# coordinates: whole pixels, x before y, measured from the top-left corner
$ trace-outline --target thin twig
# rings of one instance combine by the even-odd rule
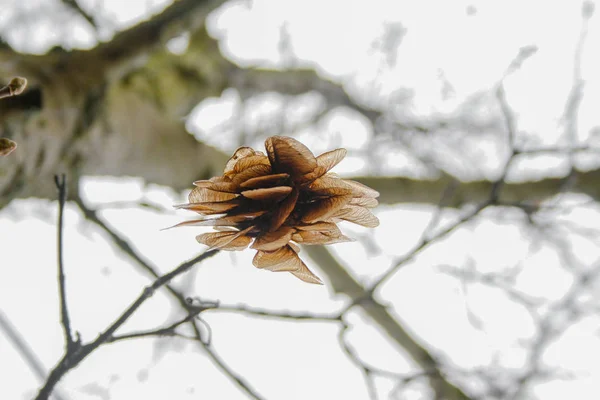
[[[43,382],[46,376],[46,370],[41,361],[25,340],[17,329],[13,326],[5,315],[0,310],[0,329],[4,332],[6,337],[12,342],[13,346],[19,353],[25,362],[31,369],[39,380]],[[55,392],[54,397],[58,400],[64,400],[64,398]]]
[[[433,214],[421,236],[421,240],[426,240],[430,237],[440,221],[445,207],[450,201],[454,195],[459,185],[457,181],[453,179],[450,183],[444,190],[441,196],[437,206],[436,210]]]
[[[182,264],[170,272],[159,277],[150,285],[143,289],[141,293],[135,301],[111,324],[102,332],[98,336],[93,342],[79,346],[75,351],[65,353],[59,362],[50,373],[45,383],[37,395],[36,400],[44,400],[48,399],[54,388],[61,378],[69,371],[74,368],[83,360],[102,345],[107,343],[119,327],[123,325],[145,301],[151,297],[159,288],[165,285],[177,276],[191,269],[195,264],[215,255],[220,251],[217,250],[210,250]]]
[[[158,278],[160,275],[157,268],[135,251],[133,247],[125,238],[120,235],[97,215],[97,212],[88,207],[83,201],[79,195],[75,195],[74,201],[81,211],[86,219],[92,222],[102,229],[106,233],[107,233],[115,245],[119,248],[133,260],[147,273],[154,278]],[[180,293],[169,285],[165,285],[165,287],[178,301],[187,311],[187,302],[185,297]]]
[[[57,239],[57,254],[59,294],[61,321],[64,333],[66,353],[71,352],[75,344],[72,334],[69,314],[66,297],[66,285],[64,272],[63,251],[63,217],[65,204],[67,195],[66,177],[63,173],[61,176],[55,176],[55,183],[58,190],[58,216]]]
[[[256,400],[265,400],[255,389],[251,387],[249,383],[224,362],[224,361],[216,352],[211,345],[207,344],[202,341],[198,330],[196,330],[196,339],[205,351],[208,356],[221,371],[225,375],[228,377],[241,389],[250,397]]]
[[[353,364],[354,364],[361,370],[369,396],[370,400],[378,400],[378,394],[376,389],[371,371],[362,361],[354,349],[348,343],[345,338],[349,326],[344,322],[343,325],[338,334],[338,341],[342,349],[346,354]]]
[[[532,382],[543,373],[542,360],[544,356],[544,352],[548,347],[552,343],[566,331],[570,327],[574,326],[575,322],[582,317],[581,313],[577,311],[576,305],[578,297],[583,293],[585,289],[591,287],[600,274],[600,264],[598,264],[576,277],[568,292],[562,297],[560,301],[553,305],[542,320],[537,325],[537,331],[532,343],[531,350],[527,355],[524,372],[520,373],[513,386],[514,390],[510,398],[515,399],[522,398],[522,395],[527,392]]]
[[[61,0],[63,4],[70,8],[80,15],[96,30],[98,29],[97,23],[92,15],[83,10],[76,0]]]
[[[217,305],[218,306],[207,308],[206,311],[221,312],[230,312],[239,313],[268,318],[272,318],[297,321],[305,321],[312,322],[310,321],[332,322],[341,321],[341,314],[332,314],[330,315],[324,314],[302,313],[286,312],[271,310],[251,308],[244,305],[229,306]]]
[[[132,246],[122,237],[115,232],[105,222],[100,219],[95,211],[87,207],[80,197],[76,195],[75,202],[78,206],[86,218],[97,225],[106,232],[115,244],[120,249],[131,258],[148,273],[153,276],[158,277],[156,269],[140,255],[136,253]],[[247,394],[252,398],[262,400],[262,397],[224,363],[210,347],[210,341],[204,341],[202,337],[202,332],[196,323],[201,322],[196,319],[192,319],[189,323],[194,333],[194,337],[207,352],[209,356],[221,371],[234,382]],[[183,308],[188,311],[195,306],[189,304],[186,297],[167,284],[165,286],[169,293],[175,297]]]
[[[590,9],[590,3],[584,2],[582,6],[582,22],[573,60],[573,79],[571,87],[565,107],[563,118],[565,125],[565,136],[571,146],[576,146],[579,141],[578,136],[579,124],[578,126],[579,113],[585,86],[585,82],[582,77],[581,72],[581,64],[584,49],[587,37],[589,19],[593,14],[593,5]],[[569,172],[561,188],[560,192],[564,192],[569,191],[576,181],[576,160],[574,152],[570,151],[568,153],[570,167]]]
[[[384,282],[396,273],[401,267],[414,258],[425,249],[434,243],[447,236],[454,231],[460,226],[473,219],[489,206],[490,202],[485,202],[485,203],[477,207],[446,228],[440,231],[435,235],[428,237],[423,236],[419,242],[410,252],[403,256],[394,260],[391,267],[371,285],[368,291],[372,293]]]
[[[497,203],[502,189],[506,183],[505,181],[511,166],[519,152],[516,147],[516,126],[514,118],[506,99],[503,83],[500,82],[496,91],[496,97],[498,101],[505,125],[507,137],[507,144],[510,150],[510,154],[506,160],[499,177],[497,180],[493,182],[491,191],[490,198],[493,203]]]
[[[114,335],[107,340],[107,343],[113,343],[119,341],[130,339],[147,337],[166,336],[172,336],[183,337],[189,339],[195,340],[195,338],[182,335],[176,332],[176,328],[194,319],[205,309],[199,306],[196,310],[190,313],[184,318],[178,321],[177,321],[166,327],[153,330],[149,330],[119,335]]]
[[[130,316],[138,309],[140,305],[154,294],[156,290],[165,285],[177,276],[189,270],[196,264],[217,254],[220,250],[210,250],[190,260],[181,264],[180,266],[168,273],[160,277],[149,286],[144,289],[138,298],[113,324],[97,337],[97,339],[90,345],[92,346],[96,345],[96,347],[107,341],[120,326],[129,319]]]

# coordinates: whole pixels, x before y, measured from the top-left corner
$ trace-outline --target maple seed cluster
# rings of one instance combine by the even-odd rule
[[[336,175],[328,172],[346,156],[346,149],[337,149],[315,157],[307,147],[293,138],[281,136],[267,138],[265,144],[267,155],[248,147],[239,147],[226,164],[223,176],[194,182],[195,187],[189,195],[189,203],[177,207],[194,211],[202,215],[201,219],[183,222],[177,225],[213,226],[217,231],[196,236],[198,241],[210,247],[225,250],[243,250],[249,246],[257,251],[252,263],[255,267],[272,271],[287,271],[305,282],[321,284],[321,280],[311,272],[298,255],[300,250],[297,244],[322,245],[337,243],[351,240],[342,234],[335,223],[345,220],[367,227],[375,227],[380,223],[369,209],[377,205],[378,192],[355,181],[341,179]]]

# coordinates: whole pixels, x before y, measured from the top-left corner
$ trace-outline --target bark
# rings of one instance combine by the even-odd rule
[[[274,90],[295,95],[317,89],[331,100],[331,106],[354,104],[341,87],[321,78],[313,71],[277,71],[242,69],[223,57],[216,41],[208,35],[202,24],[208,12],[223,1],[179,0],[156,17],[117,35],[110,41],[88,51],[66,51],[57,49],[41,56],[19,54],[6,47],[0,48],[0,74],[7,77],[17,75],[26,76],[30,87],[23,95],[0,102],[0,136],[16,141],[19,147],[10,157],[0,158],[0,207],[14,199],[33,196],[45,198],[55,196],[51,177],[57,173],[67,173],[74,188],[80,175],[138,176],[150,183],[165,185],[178,190],[188,187],[195,180],[211,176],[221,169],[227,156],[193,138],[185,129],[184,119],[191,108],[207,97],[220,95],[226,87],[237,87],[243,97],[264,90]],[[188,50],[182,55],[171,54],[165,47],[166,40],[184,32],[191,33]],[[358,109],[376,118],[376,112],[354,105]]]
[[[222,164],[226,157],[214,149],[195,140],[185,129],[183,116],[204,97],[219,95],[227,85],[227,71],[233,65],[222,57],[215,42],[198,23],[218,1],[177,1],[157,17],[121,33],[112,40],[89,51],[53,51],[43,56],[21,55],[4,48],[0,55],[3,75],[18,75],[16,71],[28,78],[31,89],[19,97],[0,103],[0,135],[15,140],[20,147],[10,156],[0,159],[0,206],[5,205],[13,198],[34,196],[47,197],[54,195],[51,176],[57,173],[67,173],[73,186],[77,186],[77,177],[84,175],[140,176],[148,181],[181,189],[194,180],[212,175],[214,165]],[[165,40],[184,31],[192,31],[189,49],[184,55],[178,57],[168,52],[164,44]]]

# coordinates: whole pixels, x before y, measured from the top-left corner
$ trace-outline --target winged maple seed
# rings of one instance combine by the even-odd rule
[[[5,156],[9,154],[16,149],[17,145],[16,142],[6,138],[0,138],[0,156]]]
[[[27,79],[20,77],[13,77],[7,86],[0,87],[0,99],[2,98],[9,97],[21,94],[25,89],[27,85]],[[0,157],[6,156],[15,150],[17,146],[17,143],[9,139],[5,138],[0,138]]]
[[[195,187],[189,195],[189,203],[175,207],[194,211],[202,215],[200,219],[184,222],[177,225],[213,226],[216,231],[197,236],[198,241],[213,248],[225,250],[242,250],[248,247],[257,250],[252,264],[258,268],[274,271],[287,271],[305,282],[321,284],[321,280],[311,271],[298,256],[300,250],[297,244],[312,245],[323,245],[344,242],[352,240],[342,234],[335,223],[345,220],[367,227],[376,227],[380,222],[368,209],[377,206],[378,192],[355,181],[341,179],[336,175],[328,172],[346,156],[346,149],[337,149],[315,157],[307,147],[293,138],[281,136],[268,137],[265,143],[267,155],[248,147],[239,147],[227,163],[222,176],[194,182]]]

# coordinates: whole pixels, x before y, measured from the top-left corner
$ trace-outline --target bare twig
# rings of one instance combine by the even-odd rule
[[[137,201],[123,201],[107,202],[97,207],[97,210],[116,209],[122,209],[135,208],[137,207],[154,211],[162,213],[173,213],[172,209],[165,209],[162,205],[146,200],[141,200]]]
[[[565,125],[565,135],[568,141],[571,146],[575,146],[579,143],[578,134],[578,125],[579,113],[584,91],[585,83],[581,74],[581,64],[585,42],[587,37],[589,19],[593,14],[593,5],[589,2],[584,2],[582,6],[582,23],[575,51],[573,63],[573,79],[570,91],[565,107],[563,118]],[[568,153],[570,169],[568,177],[561,188],[561,192],[567,191],[575,184],[576,176],[575,161],[576,163],[575,153],[571,151]]]
[[[479,206],[463,216],[457,221],[434,235],[430,236],[422,235],[421,239],[419,242],[410,252],[403,256],[394,260],[391,267],[380,277],[373,283],[369,289],[371,293],[378,289],[381,285],[384,282],[392,276],[403,266],[432,244],[447,236],[456,230],[460,226],[472,220],[491,204],[489,201]]]
[[[107,341],[107,343],[112,343],[123,340],[147,337],[168,336],[173,336],[182,337],[188,339],[197,340],[193,337],[190,337],[177,333],[176,328],[191,321],[199,315],[203,311],[207,308],[197,307],[194,311],[190,312],[187,316],[177,321],[166,327],[153,330],[149,330],[130,333],[129,334],[115,335],[111,336]]]
[[[130,244],[103,221],[98,217],[95,211],[87,207],[80,197],[76,196],[75,201],[87,220],[94,223],[107,233],[116,246],[119,248],[139,265],[146,272],[152,276],[158,277],[157,269],[136,252]],[[212,349],[209,342],[204,340],[202,336],[202,332],[197,323],[202,322],[193,318],[188,321],[194,333],[194,339],[199,342],[202,347],[207,353],[216,366],[242,390],[252,398],[259,399],[263,398],[232,370],[223,361]],[[196,305],[190,304],[185,296],[167,284],[164,285],[170,294],[176,298],[180,304],[188,313],[195,309]],[[159,330],[154,331],[138,332],[146,336],[156,336]],[[116,340],[123,340],[126,338],[120,339],[117,335]]]
[[[25,362],[31,369],[39,380],[43,382],[46,375],[46,370],[41,361],[22,336],[14,326],[10,322],[6,316],[0,311],[0,328],[22,357]],[[57,400],[61,400],[65,399],[58,393],[53,394]]]
[[[104,344],[106,344],[117,330],[120,327],[132,316],[135,311],[161,287],[165,285],[177,276],[189,270],[196,264],[218,253],[218,250],[210,250],[188,261],[183,263],[170,272],[159,277],[150,285],[144,288],[136,300],[111,324],[103,331],[101,332],[93,342],[79,346],[75,351],[65,353],[59,362],[50,373],[45,383],[37,395],[36,400],[47,400],[59,380],[69,371],[74,368],[82,361],[94,351]]]
[[[347,340],[346,336],[349,326],[346,322],[342,320],[342,328],[338,334],[338,341],[343,351],[353,363],[360,369],[363,374],[369,395],[371,399],[377,399],[378,395],[376,390],[374,377],[382,377],[396,381],[396,391],[400,390],[402,386],[419,379],[429,379],[433,376],[439,376],[439,371],[434,369],[430,371],[419,371],[405,374],[384,370],[373,366],[363,361],[356,350]]]
[[[97,23],[92,15],[88,13],[83,9],[81,7],[77,1],[78,0],[61,0],[63,4],[70,8],[83,17],[94,29],[98,29]]]
[[[63,218],[64,210],[67,194],[66,178],[64,174],[60,176],[55,176],[55,183],[58,190],[58,203],[59,207],[58,212],[57,243],[57,255],[59,294],[61,321],[64,333],[66,353],[69,353],[79,341],[75,342],[72,335],[70,320],[66,297],[66,285],[64,272],[63,249]]]
[[[155,280],[152,284],[144,289],[136,301],[108,328],[102,333],[98,337],[92,344],[92,345],[96,344],[98,346],[107,341],[120,326],[137,310],[142,303],[153,295],[156,290],[165,285],[177,276],[185,272],[186,272],[196,264],[217,254],[220,250],[210,250],[188,261],[183,263],[177,268]]]
[[[217,305],[216,307],[207,308],[207,311],[220,312],[232,312],[245,314],[267,318],[273,318],[285,320],[301,321],[305,321],[309,322],[313,321],[328,322],[337,322],[341,321],[341,314],[333,314],[329,315],[325,314],[284,312],[272,310],[260,309],[249,307],[244,305],[230,306]]]
[[[375,291],[381,284],[396,273],[399,269],[423,250],[433,243],[453,232],[457,228],[466,222],[471,220],[490,205],[497,204],[500,193],[505,183],[506,178],[511,165],[518,152],[516,148],[516,129],[514,119],[506,100],[502,83],[500,83],[496,92],[506,127],[508,147],[510,148],[510,154],[503,167],[499,178],[492,183],[489,193],[489,197],[483,203],[461,218],[456,222],[433,236],[428,234],[437,223],[443,204],[448,202],[448,189],[442,194],[441,200],[438,206],[438,212],[430,222],[427,227],[419,242],[411,251],[401,258],[394,260],[391,267],[379,278],[375,282],[370,289],[371,292]],[[455,191],[457,187],[453,187],[451,192]]]
[[[529,351],[524,370],[512,385],[512,392],[511,399],[519,399],[528,391],[529,387],[534,380],[549,374],[550,373],[541,366],[545,349],[569,328],[572,327],[577,320],[582,317],[582,313],[577,310],[577,298],[583,293],[585,289],[591,287],[600,274],[600,264],[596,264],[587,271],[578,275],[569,290],[560,301],[553,305],[544,318],[540,320],[537,326],[537,333],[531,341],[531,350]]]
[[[506,100],[504,88],[501,81],[496,91],[496,97],[498,101],[505,125],[507,137],[507,144],[510,153],[506,160],[499,177],[492,185],[490,196],[491,201],[495,203],[498,201],[501,191],[506,183],[505,181],[511,166],[518,153],[516,146],[516,127],[514,117]]]
[[[346,333],[349,327],[344,321],[342,328],[338,334],[338,341],[342,349],[346,354],[351,361],[361,370],[369,396],[370,400],[378,400],[378,395],[371,369],[364,363],[362,361],[356,352],[345,339]]]
[[[218,354],[211,345],[206,343],[201,338],[200,331],[196,326],[195,333],[197,341],[205,351],[207,355],[220,370],[225,375],[230,379],[251,398],[257,400],[264,400],[264,398],[244,379],[226,364],[222,358]]]
[[[452,180],[448,186],[443,192],[436,209],[422,234],[422,240],[428,240],[439,223],[441,219],[444,209],[456,191],[456,190],[459,185],[456,180]]]
[[[381,304],[373,297],[373,293],[355,280],[344,266],[336,259],[331,254],[324,246],[306,246],[306,250],[310,257],[326,272],[332,288],[335,293],[341,293],[350,297],[352,302],[345,312],[356,306],[360,307],[365,313],[387,336],[391,341],[408,354],[411,358],[422,370],[431,371],[428,377],[428,381],[436,394],[437,398],[452,400],[465,400],[470,398],[461,389],[445,378],[441,370],[441,366],[436,358],[422,345],[409,334],[405,326],[394,317],[388,307]]]
[[[102,229],[110,238],[114,244],[126,254],[149,275],[153,278],[158,278],[160,275],[157,268],[148,261],[144,259],[142,255],[138,254],[127,240],[116,232],[105,222],[98,216],[96,211],[88,207],[83,201],[79,195],[77,195],[74,200],[86,219],[92,222]],[[165,285],[166,289],[178,300],[180,304],[187,308],[187,302],[185,296],[184,296],[169,285]]]

